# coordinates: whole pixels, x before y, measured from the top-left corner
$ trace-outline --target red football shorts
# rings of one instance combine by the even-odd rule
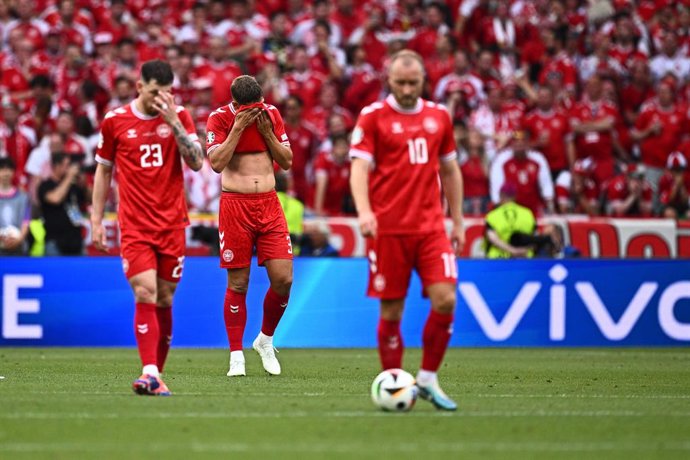
[[[153,269],[157,271],[157,277],[170,282],[179,282],[182,276],[185,250],[185,228],[160,231],[148,230],[144,231],[136,230],[129,230],[121,232],[121,254],[124,272],[128,279],[146,270]]]
[[[219,218],[220,268],[242,268],[250,266],[253,249],[256,245],[259,266],[264,264],[266,260],[279,259],[293,259],[291,242],[284,214],[277,195],[275,191],[265,193],[245,194],[229,192],[222,192],[220,201]]]
[[[402,236],[394,235],[385,235],[372,239],[367,239],[367,252],[370,269],[367,296],[390,300],[403,298],[407,295],[412,269],[416,270],[421,280],[425,292],[429,285],[443,282],[456,284],[457,280],[457,268],[455,256],[450,240],[444,231],[440,231],[421,235]]]

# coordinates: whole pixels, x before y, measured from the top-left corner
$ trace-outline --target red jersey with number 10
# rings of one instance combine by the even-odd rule
[[[156,230],[184,228],[189,222],[184,192],[182,162],[172,129],[160,115],[150,116],[139,112],[133,103],[113,110],[107,113],[102,124],[100,137],[96,155],[96,161],[108,166],[115,166],[120,198],[118,213],[119,224],[122,230]],[[181,122],[192,141],[198,142],[195,126],[189,113],[182,107],[178,107],[177,111]]]
[[[449,112],[442,106],[419,98],[416,108],[407,110],[402,108],[391,94],[385,101],[373,103],[362,110],[352,135],[350,154],[351,158],[360,158],[372,162],[374,166],[370,174],[369,195],[372,209],[377,218],[379,235],[412,235],[444,230],[444,215],[441,204],[439,173],[440,161],[457,161],[456,147]]]

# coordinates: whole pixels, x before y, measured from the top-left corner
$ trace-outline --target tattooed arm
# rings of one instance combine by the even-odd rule
[[[191,139],[185,128],[179,118],[173,96],[167,92],[162,92],[157,95],[155,99],[155,104],[166,123],[171,127],[180,153],[186,164],[194,171],[199,171],[203,165],[204,157],[203,149],[199,141]]]

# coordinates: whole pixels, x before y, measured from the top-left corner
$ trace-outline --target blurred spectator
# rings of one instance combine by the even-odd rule
[[[261,48],[263,55],[271,58],[278,66],[281,72],[285,71],[289,66],[289,57],[292,44],[289,38],[289,21],[287,15],[284,11],[275,11],[270,17],[270,27],[268,35],[264,39]]]
[[[318,147],[319,140],[316,134],[316,129],[302,119],[302,110],[303,104],[300,98],[296,96],[290,96],[285,103],[283,111],[285,128],[293,153],[293,160],[290,175],[291,184],[288,188],[301,203],[311,203],[311,187],[309,179],[311,164]]]
[[[348,41],[353,31],[361,24],[365,21],[366,14],[363,8],[355,8],[355,0],[335,0],[335,10],[330,14],[331,23],[336,25],[342,30],[342,42],[344,43]]]
[[[469,127],[478,131],[483,136],[485,143],[485,152],[489,161],[492,162],[497,155],[508,143],[516,126],[511,121],[507,113],[503,112],[503,98],[501,86],[496,85],[488,88],[486,102],[480,105],[476,110],[472,112],[469,122]]]
[[[360,47],[364,58],[368,64],[378,71],[380,71],[385,58],[387,54],[387,46],[386,42],[391,39],[390,32],[386,28],[385,20],[386,12],[380,5],[372,4],[371,9],[364,20],[362,25],[355,29],[350,36],[348,44],[352,46]]]
[[[434,52],[428,56],[424,56],[424,60],[426,72],[426,92],[431,95],[441,78],[453,71],[454,66],[453,57],[456,46],[456,40],[451,36],[447,34],[439,34],[437,37]]]
[[[587,160],[577,160],[571,170],[564,170],[558,175],[555,185],[555,190],[558,212],[562,214],[586,214],[592,216],[599,215],[599,190],[596,184],[591,178],[591,161]]]
[[[350,166],[349,155],[349,138],[345,135],[339,135],[331,138],[331,150],[319,153],[314,163],[315,188],[314,195],[314,212],[319,216],[330,216],[353,215],[354,210],[349,188]]]
[[[381,79],[372,65],[366,62],[366,51],[360,46],[356,46],[350,49],[349,56],[349,63],[345,70],[345,91],[341,99],[344,108],[351,113],[358,113],[366,106],[379,99],[382,88],[382,84]]]
[[[330,9],[329,0],[314,0],[312,6],[312,13],[304,16],[303,19],[296,23],[290,36],[291,43],[298,44],[308,47],[316,45],[316,41],[314,25],[318,21],[329,23]],[[339,46],[342,41],[342,33],[339,24],[331,23],[330,32],[328,38],[328,46]]]
[[[474,130],[470,130],[467,139],[467,150],[461,154],[459,158],[463,181],[463,210],[465,215],[482,215],[487,212],[489,201],[489,191],[488,162],[484,150],[484,144],[480,133]]]
[[[329,243],[330,232],[330,228],[325,220],[318,219],[304,222],[304,233],[301,240],[300,251],[300,256],[315,257],[339,257],[339,252]]]
[[[16,18],[8,23],[4,31],[3,38],[7,37],[15,30],[22,36],[28,39],[31,43],[34,49],[42,49],[45,44],[45,38],[49,29],[49,25],[44,21],[38,17],[38,11],[36,11],[35,2],[32,0],[22,0],[13,5]],[[5,1],[4,4],[10,4],[10,2]]]
[[[0,157],[9,157],[13,161],[16,172],[12,178],[14,186],[18,186],[25,189],[28,183],[28,179],[25,168],[30,153],[36,143],[36,135],[33,129],[18,124],[20,111],[18,103],[7,96],[2,99],[2,116],[0,119]]]
[[[673,75],[678,82],[684,82],[690,75],[690,61],[682,51],[679,46],[679,40],[677,32],[673,30],[666,30],[663,36],[663,41],[660,53],[651,59],[650,63],[650,67],[652,74],[656,81],[659,81],[669,74]]]
[[[354,125],[354,117],[348,110],[338,104],[339,99],[338,94],[337,87],[330,83],[326,83],[321,86],[318,103],[304,112],[304,119],[317,130],[316,134],[323,140],[330,134],[328,123],[331,115],[336,114],[342,117],[348,130],[352,129]]]
[[[636,59],[631,63],[630,76],[629,81],[622,86],[621,91],[621,100],[620,109],[625,121],[629,125],[634,125],[637,119],[641,107],[643,103],[654,96],[654,93],[651,82],[651,77],[646,59]]]
[[[31,151],[26,166],[26,172],[29,176],[29,182],[28,191],[33,205],[39,205],[37,193],[39,184],[51,175],[51,166],[50,161],[53,154],[64,153],[65,145],[63,138],[60,134],[55,133],[44,137],[36,148]]]
[[[652,216],[653,194],[651,186],[645,179],[645,168],[640,164],[630,163],[625,173],[617,176],[609,182],[606,192],[607,203],[606,210],[608,215],[615,217],[648,217]]]
[[[595,74],[605,78],[610,78],[617,81],[623,77],[626,73],[625,68],[616,60],[611,58],[611,40],[609,36],[600,32],[593,35],[592,39],[594,51],[591,55],[583,59],[579,66],[580,77],[581,81],[587,81]]]
[[[530,209],[535,215],[539,216],[546,212],[550,214],[554,213],[554,189],[547,162],[541,153],[527,149],[530,141],[528,131],[515,131],[510,147],[496,157],[492,163],[490,172],[491,198],[494,203],[498,204],[500,199],[500,191],[504,184],[509,184],[516,189],[515,202]]]
[[[416,32],[414,36],[408,43],[407,47],[419,53],[425,60],[429,57],[433,56],[436,52],[437,43],[439,36],[449,34],[449,28],[445,21],[445,12],[441,4],[436,2],[431,2],[426,4],[423,15],[423,25],[415,30]]]
[[[572,148],[572,143],[568,142],[571,133],[568,119],[564,113],[557,108],[552,89],[548,86],[539,88],[537,92],[536,108],[526,115],[522,121],[522,127],[530,133],[530,138],[533,139],[531,147],[540,152],[546,157],[552,178],[556,178],[563,171],[568,169],[574,162],[574,152]]]
[[[462,91],[463,100],[466,101],[468,109],[476,109],[480,102],[486,98],[482,80],[470,72],[470,63],[467,54],[464,50],[458,49],[453,56],[453,70],[441,78],[436,85],[433,94],[434,100],[441,102],[445,100],[451,90],[451,85],[453,91],[458,90]],[[450,114],[455,114],[452,110]]]
[[[49,8],[43,12],[43,18],[50,27],[58,30],[65,44],[78,46],[85,54],[90,55],[93,51],[92,39],[90,31],[94,28],[90,15],[77,8],[74,0],[59,0],[54,7]]]
[[[619,114],[616,107],[603,99],[603,87],[601,78],[595,74],[587,81],[584,95],[574,108],[571,114],[571,127],[574,134],[574,149],[579,160],[590,156],[594,164],[593,177],[598,186],[614,175],[613,132]]]
[[[87,202],[86,190],[80,183],[80,167],[78,162],[72,161],[73,157],[63,153],[56,153],[51,156],[51,176],[40,184],[38,190],[38,195],[46,232],[45,243],[45,255],[53,256],[62,255],[79,255],[83,253],[82,221],[82,212]]]
[[[313,34],[315,39],[315,43],[306,49],[310,59],[309,64],[311,69],[316,72],[325,75],[327,79],[337,82],[343,78],[345,66],[347,62],[345,52],[341,49],[329,44],[329,38],[331,34],[331,26],[327,21],[317,20],[313,26]]]
[[[322,85],[325,79],[324,75],[313,71],[309,66],[309,58],[305,46],[297,46],[293,49],[291,62],[292,64],[292,70],[283,76],[287,84],[289,94],[298,96],[302,99],[304,106],[310,108],[316,105]]]
[[[234,79],[242,74],[242,70],[238,64],[226,56],[227,46],[225,40],[219,37],[211,37],[208,41],[208,59],[194,69],[194,73],[197,78],[207,78],[211,80],[213,87],[213,107],[220,107],[230,102],[230,84]]]
[[[194,171],[184,163],[183,170],[185,188],[187,195],[187,202],[189,210],[193,212],[208,213],[217,213],[219,208],[219,202],[221,190],[220,179],[220,175],[214,172],[211,167],[209,160],[206,158],[203,162],[200,171]]]
[[[674,151],[668,156],[666,166],[666,171],[659,181],[659,192],[662,209],[661,216],[676,219],[683,219],[690,218],[690,174],[688,171],[688,160],[680,151]]]
[[[87,80],[93,79],[85,57],[81,48],[75,44],[68,44],[64,52],[64,57],[61,63],[54,71],[54,77],[58,100],[59,99],[65,100],[74,111],[79,105],[78,93],[81,83]]]
[[[0,161],[0,256],[13,255],[25,255],[27,251],[27,238],[29,231],[29,224],[31,216],[31,209],[28,196],[14,185],[16,168],[13,159],[2,157]]]
[[[134,82],[125,76],[118,76],[115,80],[113,89],[110,100],[106,108],[107,111],[109,111],[123,106],[129,103],[136,95],[136,91]]]
[[[651,186],[656,198],[658,196],[658,190],[659,180],[664,172],[669,152],[674,151],[679,145],[683,135],[687,133],[688,122],[685,112],[676,101],[676,94],[673,86],[666,82],[661,82],[657,87],[657,97],[649,101],[642,106],[640,114],[631,133],[632,139],[639,143],[641,163],[645,166],[645,177]]]
[[[506,181],[500,188],[498,206],[486,215],[485,222],[485,237],[484,248],[486,257],[491,259],[502,258],[510,258],[529,257],[533,254],[529,246],[520,246],[512,244],[516,234],[533,235],[536,229],[536,220],[531,210],[516,203],[515,198],[517,191],[516,185]]]
[[[288,192],[288,178],[285,173],[281,172],[276,174],[276,184],[275,188],[285,216],[292,244],[293,252],[295,255],[299,255],[301,251],[301,241],[303,233],[304,219],[304,204],[299,200],[291,196]]]

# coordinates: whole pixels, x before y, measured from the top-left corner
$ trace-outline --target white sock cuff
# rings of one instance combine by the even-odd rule
[[[150,364],[143,366],[143,368],[142,373],[158,377],[160,376],[158,367],[154,364]]]
[[[420,369],[417,375],[416,379],[418,384],[422,386],[428,386],[434,384],[437,380],[437,373],[435,372]]]

